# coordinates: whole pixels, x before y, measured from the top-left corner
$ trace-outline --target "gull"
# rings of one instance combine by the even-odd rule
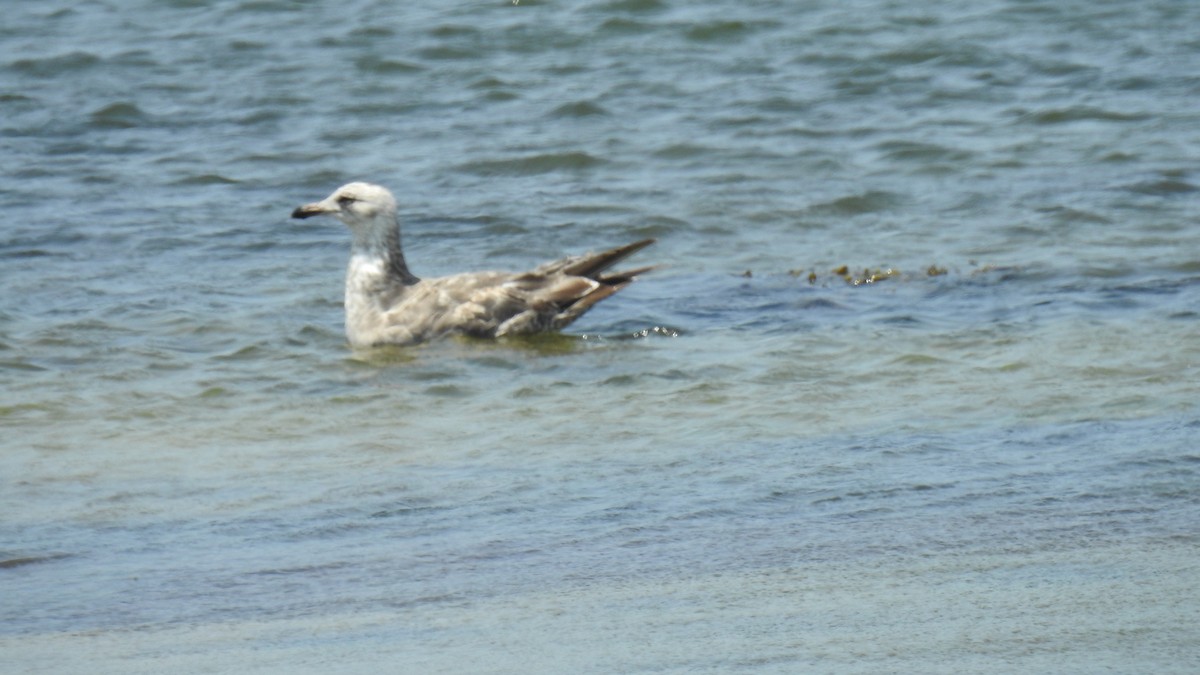
[[[501,337],[557,331],[574,321],[598,302],[616,293],[652,267],[605,273],[614,264],[656,241],[650,238],[605,251],[563,258],[520,273],[489,271],[464,273],[422,280],[410,271],[403,255],[395,197],[385,187],[355,181],[341,187],[324,200],[295,208],[292,218],[332,215],[348,226],[352,237],[351,254],[345,281],[345,331],[352,348],[386,345],[412,345],[450,335]]]

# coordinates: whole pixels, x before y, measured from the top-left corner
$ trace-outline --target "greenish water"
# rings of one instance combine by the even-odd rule
[[[1080,672],[1194,672],[1197,664],[1200,387],[1200,185],[1193,156],[1200,138],[1198,8],[1179,2],[796,3],[732,2],[311,3],[49,2],[10,8],[0,29],[0,205],[0,625],[0,647],[14,672]],[[383,183],[399,195],[408,257],[418,275],[530,266],[561,255],[657,236],[637,261],[664,266],[590,312],[567,336],[512,342],[451,341],[409,349],[352,353],[342,337],[340,293],[349,237],[335,224],[290,221],[290,210],[356,178]]]

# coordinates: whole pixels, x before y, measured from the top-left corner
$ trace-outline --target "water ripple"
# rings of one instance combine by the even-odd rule
[[[463,163],[456,168],[460,171],[483,176],[496,175],[535,175],[561,171],[572,172],[585,171],[604,164],[604,160],[582,151],[543,153],[510,159],[481,160]]]

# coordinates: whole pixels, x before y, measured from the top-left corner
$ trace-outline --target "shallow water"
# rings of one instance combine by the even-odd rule
[[[1193,165],[1200,129],[1198,8],[1182,2],[813,3],[616,1],[399,4],[367,0],[324,8],[286,1],[35,3],[8,9],[0,33],[0,201],[7,216],[0,245],[0,647],[14,672],[1026,672],[1194,672],[1199,623],[1200,182]],[[476,268],[515,268],[652,235],[660,241],[635,261],[665,265],[586,315],[567,336],[504,342],[462,341],[353,353],[341,333],[340,290],[348,239],[338,224],[290,221],[289,210],[355,178],[385,183],[399,194],[409,262],[423,277]]]

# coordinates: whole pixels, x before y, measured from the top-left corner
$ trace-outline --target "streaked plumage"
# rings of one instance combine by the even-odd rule
[[[410,345],[453,334],[495,337],[556,331],[571,323],[598,302],[618,291],[651,267],[605,274],[606,269],[655,241],[648,239],[598,253],[564,258],[522,273],[476,272],[423,280],[410,273],[403,255],[395,199],[386,188],[359,182],[344,185],[324,200],[294,209],[293,218],[334,215],[349,227],[353,238],[345,288],[346,334],[353,347],[366,347],[387,344]]]

